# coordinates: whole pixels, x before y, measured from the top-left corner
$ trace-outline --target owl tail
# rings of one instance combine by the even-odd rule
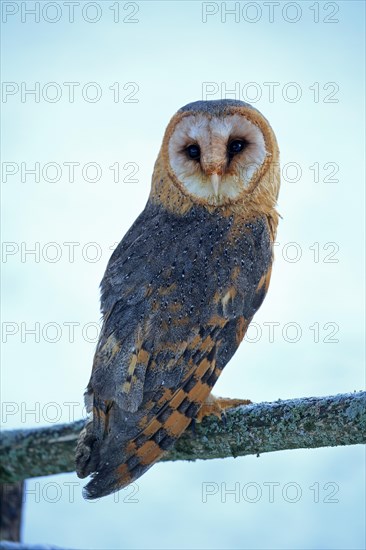
[[[80,458],[87,458],[88,467],[82,472],[84,477],[92,472],[92,479],[83,490],[83,494],[86,499],[94,499],[104,496],[122,489],[140,477],[154,464],[161,459],[168,450],[172,448],[179,437],[187,428],[192,421],[192,417],[188,417],[184,413],[172,408],[175,404],[170,402],[158,416],[154,418],[138,436],[127,444],[120,456],[121,463],[116,466],[113,458],[114,452],[111,453],[110,461],[100,460],[101,468],[96,462],[100,461],[95,457],[96,451],[95,445],[90,451],[85,452],[85,441],[87,449],[93,446],[93,441],[88,432],[88,424],[86,428],[86,433],[84,437],[83,454],[79,453]],[[191,409],[190,413],[196,415],[199,405]],[[93,456],[93,463],[89,458]]]
[[[84,478],[96,471],[101,460],[101,455],[102,445],[108,433],[109,417],[110,407],[105,403],[98,403],[94,401],[93,407],[91,404],[93,401],[93,392],[89,389],[85,395],[85,400],[87,411],[90,414],[93,410],[93,414],[88,418],[84,427],[79,436],[77,444],[75,458],[77,477]]]
[[[83,494],[86,499],[95,499],[107,495],[125,487],[140,477],[155,463],[162,458],[167,451],[173,447],[176,441],[189,426],[210,393],[212,388],[218,377],[219,373],[212,362],[206,357],[185,381],[180,389],[176,390],[174,394],[167,389],[167,398],[154,417],[147,424],[143,430],[122,449],[115,438],[108,444],[107,440],[100,445],[92,427],[86,426],[79,455],[79,465],[85,465],[78,470],[79,477],[84,477],[92,473],[92,478],[84,489]],[[82,449],[83,445],[89,447],[86,451]]]

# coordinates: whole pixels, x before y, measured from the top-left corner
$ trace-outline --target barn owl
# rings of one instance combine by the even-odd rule
[[[278,216],[275,208],[280,184],[278,147],[275,136],[268,122],[258,110],[246,103],[234,100],[192,102],[177,111],[167,127],[153,172],[151,190],[146,206],[111,256],[101,286],[101,307],[103,323],[85,399],[90,417],[79,438],[76,455],[78,477],[93,476],[84,490],[84,497],[92,499],[107,495],[124,487],[142,475],[168,451],[196,418],[232,406],[233,401],[212,397],[211,389],[240,344],[255,313],[262,303],[269,286]]]

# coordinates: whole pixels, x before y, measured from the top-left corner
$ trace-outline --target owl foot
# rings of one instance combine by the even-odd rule
[[[225,398],[219,397],[214,397],[211,393],[202,406],[197,415],[195,419],[196,422],[201,422],[204,417],[212,415],[216,416],[226,423],[226,410],[242,405],[248,405],[252,403],[250,400]]]

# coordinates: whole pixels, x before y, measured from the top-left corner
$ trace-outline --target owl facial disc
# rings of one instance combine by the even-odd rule
[[[183,190],[194,200],[203,200],[209,204],[219,206],[237,201],[251,188],[255,175],[262,166],[268,154],[263,134],[258,126],[241,114],[235,113],[224,116],[214,116],[201,113],[188,113],[176,123],[169,140],[168,147],[169,164],[174,175]]]

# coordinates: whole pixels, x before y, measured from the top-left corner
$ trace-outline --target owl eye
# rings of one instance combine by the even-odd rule
[[[189,158],[193,160],[199,160],[200,158],[200,149],[199,145],[195,144],[192,144],[186,148],[186,152]]]
[[[245,140],[241,140],[237,139],[232,141],[228,144],[228,151],[229,157],[232,157],[237,154],[243,151],[247,145],[247,143]]]

